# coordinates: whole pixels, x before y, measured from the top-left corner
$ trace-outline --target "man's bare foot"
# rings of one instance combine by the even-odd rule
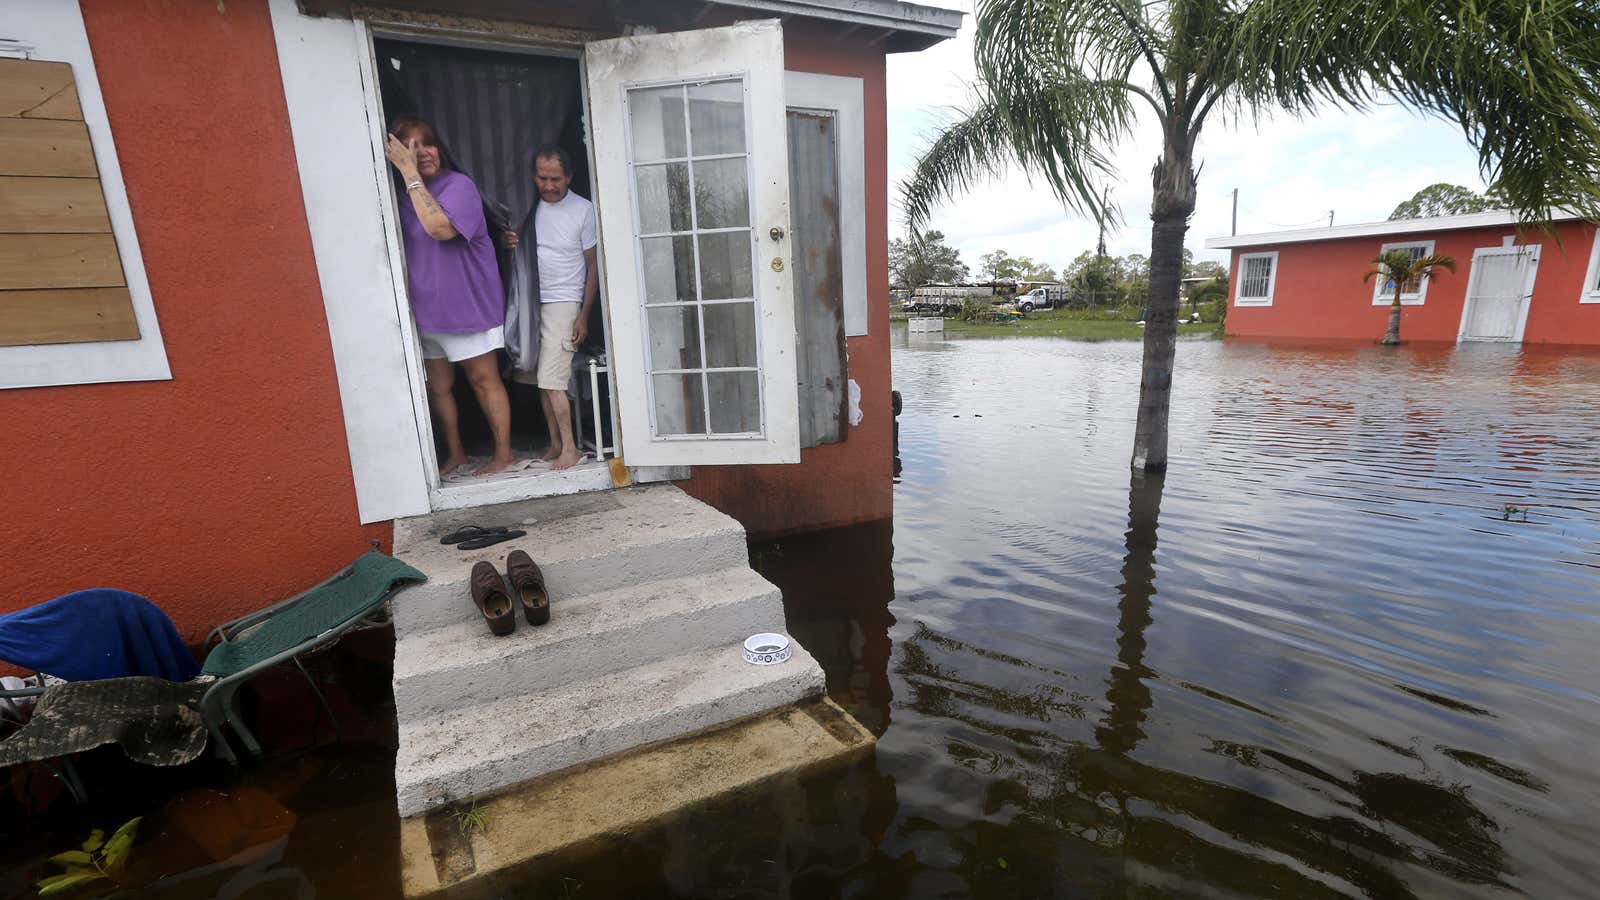
[[[492,475],[506,470],[515,463],[515,457],[508,456],[503,458],[499,457],[492,458],[476,470],[475,475]]]
[[[540,459],[547,462],[553,462],[562,456],[560,444],[552,444],[546,452],[541,455]]]
[[[552,470],[561,470],[570,468],[579,463],[582,458],[574,451],[569,451],[562,454],[553,461],[551,465]]]
[[[439,469],[441,478],[454,474],[468,465],[469,461],[468,457],[463,455],[449,457],[441,463]]]

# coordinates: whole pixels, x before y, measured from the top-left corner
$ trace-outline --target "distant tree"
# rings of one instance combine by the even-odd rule
[[[1420,286],[1421,281],[1431,276],[1433,268],[1442,267],[1452,272],[1456,271],[1456,265],[1452,257],[1436,255],[1413,258],[1408,250],[1396,249],[1372,259],[1373,268],[1365,274],[1364,281],[1370,281],[1374,276],[1386,279],[1393,288],[1393,297],[1386,332],[1380,343],[1387,345],[1395,345],[1401,343],[1399,338],[1402,292],[1408,282],[1414,282]]]
[[[889,242],[889,264],[891,283],[909,289],[932,283],[958,283],[968,279],[968,268],[960,259],[959,251],[945,243],[945,236],[940,231],[930,231],[923,234],[920,242],[897,238]]]
[[[982,277],[991,281],[1057,281],[1058,277],[1053,267],[1026,256],[1013,257],[1000,248],[980,257],[978,270]]]
[[[1496,192],[1492,190],[1487,194],[1480,194],[1460,185],[1445,183],[1435,183],[1420,190],[1409,199],[1397,205],[1389,217],[1390,220],[1425,218],[1486,211],[1497,206],[1494,196]]]
[[[1221,278],[1226,280],[1227,271],[1223,265],[1215,261],[1206,260],[1195,263],[1191,263],[1185,267],[1185,278]]]
[[[1041,282],[1056,282],[1061,279],[1055,268],[1047,264],[1024,257],[1023,262],[1027,263],[1022,267],[1021,280]]]
[[[1120,261],[1115,257],[1101,257],[1085,251],[1066,268],[1064,273],[1072,305],[1090,307],[1104,306],[1121,302],[1123,298]]]

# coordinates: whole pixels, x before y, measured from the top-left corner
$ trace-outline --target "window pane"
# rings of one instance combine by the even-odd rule
[[[753,298],[751,231],[746,230],[741,231],[699,235],[701,278],[704,299]]]
[[[700,367],[700,334],[697,307],[692,305],[647,308],[647,337],[651,370],[692,369]]]
[[[693,154],[697,156],[744,152],[745,144],[743,107],[744,95],[742,81],[722,81],[688,86]]]
[[[760,411],[759,374],[752,372],[707,373],[711,404],[711,432],[718,434],[751,433],[761,432]]]
[[[752,301],[722,304],[708,304],[703,307],[706,342],[707,367],[757,367],[755,323],[755,305]]]
[[[744,226],[750,225],[746,157],[736,157],[714,160],[694,161],[695,198],[698,227],[704,229]]]
[[[701,373],[687,374],[651,375],[654,396],[656,435],[705,434],[704,394]]]
[[[628,91],[629,123],[632,137],[634,163],[687,156],[687,143],[684,131],[683,100],[683,89],[677,85],[668,87],[634,89]]]
[[[1268,294],[1272,261],[1270,257],[1250,257],[1243,261],[1240,296],[1247,298],[1265,298]]]
[[[645,303],[688,301],[696,299],[692,237],[686,236],[674,237],[656,237],[640,239],[643,269],[641,276]]]
[[[680,162],[636,167],[636,195],[639,208],[640,228],[643,233],[658,233],[672,231],[687,231],[691,229],[687,163]]]

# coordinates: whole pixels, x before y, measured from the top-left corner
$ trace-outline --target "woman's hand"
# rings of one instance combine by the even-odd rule
[[[501,233],[500,243],[503,248],[508,249],[515,249],[519,243],[519,236],[515,231],[507,230]]]
[[[419,176],[414,152],[394,135],[389,133],[385,147],[385,155],[407,181],[416,180]]]

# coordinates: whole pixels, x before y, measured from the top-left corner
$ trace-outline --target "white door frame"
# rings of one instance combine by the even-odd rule
[[[410,311],[404,253],[398,219],[398,206],[384,151],[387,118],[383,114],[377,76],[376,39],[383,39],[571,59],[577,60],[585,145],[591,176],[591,189],[597,206],[599,189],[589,124],[590,120],[587,75],[582,51],[578,47],[505,37],[491,37],[475,33],[465,34],[439,29],[358,22],[365,53],[362,60],[363,88],[374,160],[383,201],[379,208],[389,252],[397,314],[404,333],[404,351],[411,382],[418,435],[428,480],[427,489],[432,510],[463,508],[520,500],[550,492],[535,472],[522,477],[478,483],[446,484],[440,480],[420,346]],[[605,254],[603,237],[596,251],[600,271],[598,300],[602,311],[602,335],[608,362],[614,358],[605,281]],[[605,378],[612,411],[617,410],[617,390],[614,377]],[[610,487],[610,475],[604,472],[592,485],[573,488]],[[622,434],[613,435],[617,457],[624,455]]]
[[[1515,244],[1507,246],[1480,247],[1474,250],[1457,336],[1458,342],[1479,342],[1522,343],[1540,259],[1541,244]],[[1467,338],[1465,333],[1472,310],[1475,289],[1478,281],[1480,259],[1489,256],[1501,256],[1524,254],[1529,255],[1530,263],[1522,293],[1518,317],[1513,338],[1508,339],[1480,338]]]

